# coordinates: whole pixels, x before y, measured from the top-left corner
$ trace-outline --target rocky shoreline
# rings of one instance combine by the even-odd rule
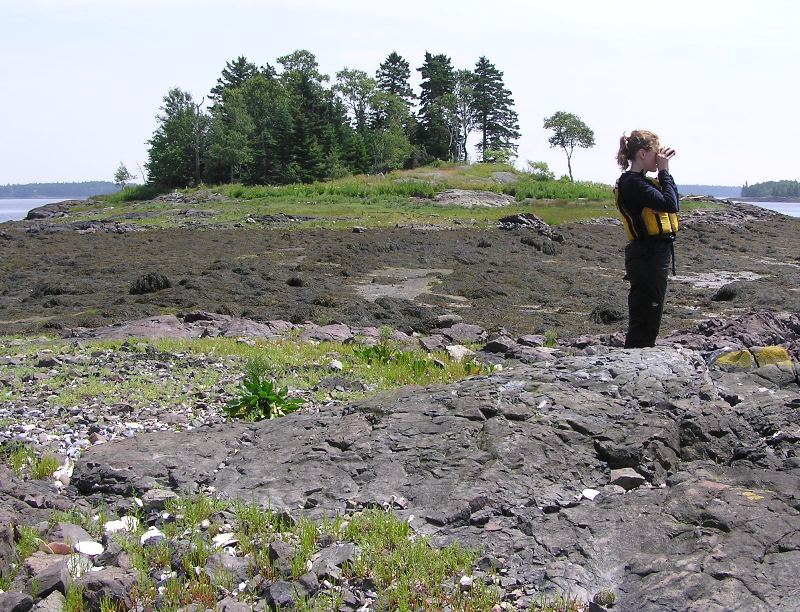
[[[14,226],[0,236],[3,272],[0,309],[3,332],[60,332],[68,346],[59,353],[24,352],[0,359],[1,441],[25,443],[72,460],[49,481],[22,480],[0,465],[0,576],[7,576],[25,527],[34,531],[42,544],[0,596],[0,610],[54,610],[78,583],[94,610],[103,597],[118,607],[144,609],[131,554],[97,521],[91,533],[47,522],[56,510],[123,520],[123,532],[137,520],[136,540],[158,530],[166,558],[150,569],[154,608],[164,607],[171,584],[223,567],[236,579],[216,589],[207,604],[236,612],[296,607],[298,595],[336,600],[335,610],[380,610],[380,586],[346,569],[365,551],[343,531],[318,529],[303,573],[289,567],[300,553],[300,537],[288,527],[259,543],[228,540],[193,569],[182,562],[200,537],[212,549],[212,538],[241,530],[241,517],[229,508],[210,513],[205,524],[170,532],[178,517],[164,502],[176,495],[257,503],[293,526],[338,515],[354,523],[374,510],[388,511],[410,529],[408,541],[424,536],[438,548],[455,542],[480,551],[468,568],[447,578],[444,590],[451,598],[491,592],[491,610],[529,609],[545,598],[572,596],[577,610],[792,610],[800,597],[800,400],[800,254],[799,222],[745,204],[695,211],[684,222],[662,339],[654,349],[623,350],[624,294],[619,285],[620,228],[604,223],[571,224],[554,232],[521,218],[504,229],[428,231],[408,229],[339,233],[299,230],[285,236],[276,230],[182,232],[48,232],[34,222]],[[256,423],[228,422],[222,412],[225,395],[188,381],[194,373],[212,373],[212,390],[236,379],[229,359],[138,348],[136,338],[227,338],[376,343],[383,332],[391,327],[395,342],[428,350],[473,351],[486,373],[447,385],[402,388],[351,402],[306,397],[306,407],[289,417]],[[88,374],[97,380],[141,374],[176,393],[174,403],[77,402],[67,411],[55,403],[48,381]],[[258,566],[259,546],[271,560],[270,571]],[[96,343],[130,337],[119,349]],[[124,265],[123,254],[134,252],[137,266]],[[14,367],[23,378],[12,380],[3,370]],[[235,305],[253,302],[252,313]]]

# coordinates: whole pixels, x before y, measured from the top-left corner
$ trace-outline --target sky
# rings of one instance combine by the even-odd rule
[[[557,176],[568,172],[564,151],[550,148],[542,120],[560,110],[576,114],[595,132],[596,146],[575,151],[572,162],[575,179],[613,183],[619,172],[615,159],[621,133],[648,128],[678,152],[670,167],[679,184],[739,185],[769,180],[800,179],[800,121],[798,117],[800,41],[800,3],[787,0],[671,0],[667,2],[623,2],[615,0],[404,0],[400,2],[341,0],[0,0],[0,184],[111,180],[120,162],[137,175],[147,160],[147,143],[157,125],[155,116],[168,89],[176,85],[201,100],[214,85],[226,62],[242,55],[259,66],[300,48],[315,53],[322,72],[331,76],[346,66],[373,73],[393,50],[410,62],[413,87],[418,91],[420,66],[426,52],[448,54],[455,68],[472,68],[482,55],[503,72],[506,86],[512,93],[521,128],[517,166],[527,161],[546,161]]]

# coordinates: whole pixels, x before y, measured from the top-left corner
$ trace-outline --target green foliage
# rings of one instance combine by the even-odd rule
[[[525,171],[535,180],[540,181],[550,181],[555,180],[555,174],[550,169],[547,163],[542,161],[537,161],[527,160],[527,167]]]
[[[129,171],[122,161],[120,163],[114,175],[114,183],[120,186],[124,190],[127,183],[136,178],[136,176],[129,172]]]
[[[552,330],[547,330],[545,333],[545,342],[544,347],[552,348],[556,346],[558,336],[556,332]]]
[[[30,465],[35,458],[35,455],[30,447],[18,441],[0,443],[0,460],[6,462],[17,477],[21,477],[24,469]]]
[[[572,597],[568,595],[565,596],[559,595],[552,597],[541,595],[528,609],[532,612],[586,612],[588,609],[588,605],[576,596]]]
[[[553,130],[554,134],[547,140],[552,148],[558,147],[563,149],[567,157],[569,174],[569,180],[573,181],[571,162],[572,155],[575,147],[588,148],[595,145],[594,133],[577,115],[559,110],[553,115],[544,119],[543,128]]]
[[[37,479],[45,479],[51,477],[54,472],[59,468],[60,464],[59,459],[52,454],[47,453],[41,457],[36,459],[32,463],[31,468],[32,478]]]
[[[41,541],[35,529],[29,526],[17,525],[18,539],[16,545],[16,552],[17,558],[21,561],[27,558],[39,549]]]
[[[513,109],[514,104],[510,91],[505,86],[503,80],[503,73],[494,66],[485,56],[481,56],[475,65],[474,74],[474,107],[477,123],[477,128],[481,134],[481,140],[476,147],[485,161],[489,156],[489,150],[505,150],[515,153],[516,147],[513,141],[519,138],[520,134],[517,113]]]
[[[800,197],[800,182],[793,180],[782,180],[778,181],[770,181],[743,186],[741,192],[741,197]]]
[[[63,612],[82,612],[86,609],[83,597],[83,587],[78,586],[74,581],[70,581],[66,588],[65,599],[63,606]]]
[[[296,410],[302,405],[302,400],[295,398],[289,398],[287,388],[279,388],[268,376],[267,365],[263,360],[255,359],[248,362],[245,369],[245,375],[238,391],[238,397],[228,403],[224,410],[228,417],[252,421],[278,418]]]
[[[515,183],[504,186],[503,191],[514,196],[518,200],[523,200],[527,198],[560,200],[568,200],[572,201],[582,199],[597,201],[605,201],[613,199],[613,193],[610,186],[601,183],[542,180],[532,176],[523,178]]]
[[[93,200],[111,203],[121,203],[126,202],[151,200],[168,191],[169,188],[159,184],[151,183],[143,185],[137,185],[110,195],[93,197]]]
[[[196,165],[196,157],[199,153],[198,146],[204,135],[207,128],[207,116],[201,115],[190,93],[183,91],[178,88],[171,88],[164,97],[163,104],[160,108],[161,114],[157,115],[158,127],[149,141],[148,161],[146,165],[150,182],[171,187],[182,187],[199,182]]]

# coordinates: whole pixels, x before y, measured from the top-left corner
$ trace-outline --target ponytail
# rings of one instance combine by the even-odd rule
[[[623,134],[620,138],[620,146],[616,158],[618,164],[623,171],[628,169],[629,163],[635,158],[637,152],[642,149],[650,149],[654,147],[658,147],[659,141],[658,137],[655,133],[644,130],[633,130],[628,138]]]

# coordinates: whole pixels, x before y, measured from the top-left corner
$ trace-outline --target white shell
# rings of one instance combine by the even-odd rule
[[[75,550],[78,552],[88,556],[94,556],[102,554],[104,550],[104,548],[100,543],[92,541],[80,541],[74,545]]]

